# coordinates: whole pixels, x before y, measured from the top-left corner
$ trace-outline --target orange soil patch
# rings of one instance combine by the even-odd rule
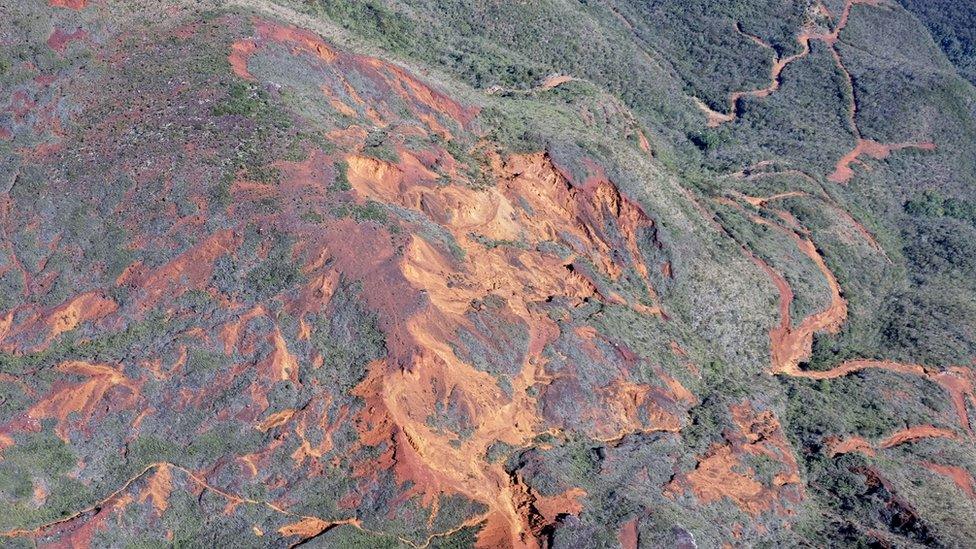
[[[801,501],[804,497],[798,466],[791,447],[783,432],[777,419],[771,411],[757,413],[748,402],[731,407],[733,421],[739,430],[725,433],[727,443],[714,445],[699,461],[695,469],[689,473],[677,475],[665,488],[665,494],[674,497],[688,490],[701,502],[707,504],[726,498],[730,499],[744,511],[752,516],[771,511],[788,512],[782,500],[794,503]],[[745,454],[767,457],[781,464],[781,469],[774,477],[770,485],[766,486],[757,479],[754,471],[741,460]]]
[[[875,456],[878,450],[887,449],[918,440],[934,438],[943,438],[957,441],[959,437],[955,432],[929,425],[921,425],[900,430],[875,444],[861,437],[854,436],[846,438],[829,437],[825,440],[829,457],[855,452],[861,453],[867,456]]]
[[[79,361],[69,361],[59,365],[58,370],[67,374],[84,376],[88,378],[84,382],[57,385],[53,391],[30,408],[27,416],[35,421],[47,418],[57,418],[55,432],[63,439],[68,440],[69,415],[76,414],[86,423],[96,414],[96,409],[112,389],[119,387],[126,388],[130,395],[129,401],[138,394],[138,386],[130,380],[117,368],[104,364],[96,364]]]
[[[751,475],[737,472],[745,468],[731,446],[726,445],[713,448],[700,459],[696,469],[686,476],[696,498],[706,505],[727,497],[750,515],[755,516],[768,509],[771,499],[765,496],[762,484]]]
[[[400,151],[401,161],[397,165],[360,155],[347,156],[347,178],[359,197],[397,205],[423,214],[449,231],[465,255],[457,259],[416,235],[409,236],[396,267],[413,292],[421,292],[420,307],[382,303],[381,308],[398,319],[388,339],[394,343],[389,360],[375,362],[354,394],[367,401],[367,409],[356,419],[363,444],[374,445],[392,439],[396,441],[396,460],[384,456],[377,461],[393,468],[399,482],[414,484],[408,495],[416,495],[435,513],[440,494],[457,493],[487,506],[485,525],[479,534],[479,546],[536,546],[539,529],[560,513],[576,513],[575,495],[542,502],[499,464],[485,461],[486,450],[498,441],[521,446],[545,429],[531,387],[548,384],[543,349],[559,335],[559,327],[533,305],[559,295],[578,304],[587,299],[605,300],[596,283],[570,267],[573,260],[538,251],[538,244],[556,240],[587,260],[610,280],[618,280],[625,270],[618,257],[625,253],[642,280],[647,269],[636,245],[639,231],[654,225],[637,204],[622,196],[610,182],[598,177],[578,186],[571,185],[544,154],[514,156],[505,161],[491,156],[491,165],[500,183],[483,189],[439,182],[439,177],[408,151]],[[507,313],[528,327],[528,351],[507,395],[490,375],[460,360],[447,342],[470,323],[466,316],[472,302],[493,294],[504,298]],[[640,426],[632,409],[646,399],[648,388],[623,383],[606,397],[619,413],[609,415],[604,427],[611,434]],[[465,437],[433,428],[427,420],[431,410],[450,398],[471,418]],[[526,244],[485,246],[482,239]],[[677,423],[662,415],[662,428],[677,429]],[[632,305],[647,314],[656,314],[654,309],[635,301]],[[644,298],[657,299],[645,279]],[[613,226],[621,238],[611,237],[606,227]],[[349,259],[337,249],[334,256],[341,261]],[[411,299],[401,291],[392,299]],[[526,212],[548,212],[545,217]]]
[[[279,328],[276,326],[271,338],[273,345],[273,351],[270,356],[268,362],[272,379],[279,381],[291,380],[292,382],[297,383],[299,366],[296,358],[289,350]]]
[[[256,28],[261,36],[267,40],[291,44],[294,48],[294,53],[309,53],[328,63],[334,62],[337,56],[334,50],[311,31],[288,26],[283,26],[260,20],[256,24]]]
[[[313,538],[337,526],[344,525],[359,525],[358,519],[351,519],[339,521],[327,521],[314,517],[304,517],[297,521],[286,525],[279,528],[278,533],[286,537],[298,536],[302,540]]]
[[[927,377],[939,385],[948,392],[960,423],[969,434],[973,434],[972,424],[968,414],[967,403],[967,398],[974,408],[976,408],[976,375],[971,368],[951,367],[944,371],[935,373],[927,372]]]
[[[219,330],[218,337],[224,346],[225,355],[230,356],[239,344],[241,339],[241,332],[251,320],[267,314],[267,312],[263,306],[257,305],[240,316],[235,320],[227,323]]]
[[[485,280],[511,277],[511,255],[516,253],[526,272],[517,275],[517,286],[528,288],[552,288],[550,295],[568,295],[581,299],[598,294],[594,284],[573,270],[564,268],[572,259],[553,265],[555,258],[541,257],[536,253],[516,252],[504,247],[488,249],[471,238],[473,232],[498,241],[515,242],[523,241],[531,248],[544,241],[562,240],[578,255],[591,261],[611,280],[619,279],[624,269],[615,258],[615,250],[621,247],[629,253],[632,264],[644,283],[646,296],[655,305],[641,309],[651,314],[661,314],[657,295],[650,283],[649,270],[637,246],[638,232],[654,226],[653,222],[636,203],[621,195],[610,181],[601,178],[574,188],[543,154],[512,156],[504,163],[497,157],[493,159],[495,169],[504,178],[499,187],[476,189],[456,185],[438,186],[436,174],[426,169],[410,153],[402,152],[404,160],[398,165],[355,154],[347,158],[349,182],[362,196],[423,212],[437,222],[451,229],[462,248],[484,260]],[[624,237],[623,242],[613,242],[603,227],[612,222]],[[549,217],[533,216],[514,206],[524,200],[534,212],[550,212]],[[436,254],[424,242],[417,242],[414,254]],[[409,268],[405,271],[408,277],[421,276],[428,267]],[[455,307],[466,311],[470,299],[456,302]],[[436,264],[436,258],[426,256],[419,264]],[[525,275],[541,279],[530,283]],[[640,302],[632,302],[634,308],[640,308]]]
[[[890,436],[879,443],[880,447],[886,449],[909,442],[921,439],[936,438],[944,438],[952,440],[958,440],[959,436],[954,432],[928,425],[922,425],[904,429]]]
[[[117,311],[118,305],[102,292],[93,291],[80,294],[47,312],[32,311],[27,315],[19,315],[25,318],[14,326],[14,310],[9,311],[4,317],[0,318],[0,347],[8,352],[18,352],[26,346],[23,337],[34,338],[41,334],[46,334],[43,341],[38,342],[31,350],[43,350],[55,339],[63,334],[74,330],[83,323],[97,321]]]
[[[139,503],[143,503],[148,500],[151,501],[158,515],[162,515],[168,508],[169,504],[169,498],[172,492],[172,475],[170,466],[167,464],[162,464],[156,470],[154,474],[150,477],[144,490],[138,499]]]
[[[952,481],[970,498],[976,499],[976,483],[969,471],[962,467],[949,465],[943,465],[930,462],[923,462],[922,466],[937,474],[944,476]]]
[[[312,32],[294,27],[279,25],[262,19],[254,18],[256,31],[262,40],[290,44],[295,54],[306,53],[312,54],[327,63],[333,63],[337,57],[334,50]],[[249,57],[258,49],[258,44],[254,40],[246,39],[234,42],[229,59],[236,75],[249,80],[255,80],[246,67]]]
[[[338,52],[315,34],[307,30],[279,24],[260,18],[253,19],[257,37],[239,40],[232,45],[228,58],[235,73],[242,78],[254,81],[254,77],[248,70],[248,60],[263,44],[274,43],[291,45],[294,55],[306,54],[315,57],[324,65],[339,68],[335,75],[339,81],[335,89],[323,88],[323,92],[334,108],[348,116],[356,116],[355,108],[339,98],[341,94],[347,96],[357,105],[363,107],[367,117],[374,124],[385,125],[389,123],[378,109],[368,105],[342,73],[349,69],[361,71],[368,77],[384,84],[394,94],[404,99],[409,109],[437,133],[449,138],[451,133],[430,113],[438,113],[463,125],[470,123],[478,109],[465,108],[442,93],[431,88],[397,65],[372,57]],[[395,118],[395,113],[388,109],[384,112],[388,118]]]
[[[874,446],[870,441],[860,437],[854,436],[842,439],[838,437],[830,437],[825,440],[827,447],[829,457],[855,452],[861,453],[867,456],[874,456],[876,453]]]
[[[139,303],[140,308],[144,311],[152,308],[163,299],[175,299],[193,289],[203,289],[210,281],[214,264],[217,258],[235,248],[241,237],[228,229],[214,234],[207,237],[174,259],[149,273],[133,273],[125,279],[125,283],[132,285],[143,292],[143,296]]]
[[[306,458],[319,459],[333,448],[333,433],[347,420],[348,410],[342,408],[335,421],[330,424],[330,419],[327,411],[328,399],[323,403],[317,404],[322,408],[303,410],[295,425],[294,433],[300,441],[300,446],[291,455],[297,466],[305,462]],[[306,434],[309,429],[310,420],[316,420],[312,425],[321,435],[318,443],[313,443]]]
[[[72,42],[82,40],[87,37],[87,32],[80,28],[70,33],[56,28],[49,37],[46,44],[53,50],[59,52],[64,52],[68,45]]]
[[[794,197],[806,197],[810,195],[802,191],[789,191],[765,197],[742,196],[743,200],[755,207],[760,208],[764,206],[769,202]]]
[[[638,549],[639,545],[639,537],[638,522],[636,518],[623,523],[620,527],[617,534],[617,539],[622,549]]]
[[[76,329],[81,323],[100,319],[116,311],[118,307],[114,300],[99,292],[87,292],[56,308],[46,320],[49,331],[48,340],[49,342],[63,333]]]
[[[930,142],[912,143],[902,143],[886,144],[867,139],[859,139],[855,147],[838,161],[833,172],[828,176],[828,180],[835,183],[847,183],[853,175],[853,170],[851,166],[862,154],[878,160],[886,159],[894,151],[909,148],[913,148],[928,151],[935,150],[935,144]]]
[[[762,218],[751,216],[752,221],[774,228],[791,236],[800,250],[815,263],[826,278],[831,294],[831,303],[827,308],[806,318],[796,328],[792,327],[790,307],[794,295],[785,278],[746,249],[748,256],[770,276],[780,295],[780,323],[770,331],[771,347],[771,373],[814,379],[829,379],[844,376],[857,371],[874,368],[911,374],[929,378],[946,388],[952,395],[963,424],[968,426],[963,394],[973,395],[973,383],[964,369],[951,369],[951,373],[932,375],[923,366],[885,361],[851,360],[829,371],[809,371],[800,369],[799,364],[811,355],[813,334],[821,331],[836,332],[847,318],[847,305],[836,278],[827,266],[822,256],[809,239]],[[745,198],[762,205],[766,199]]]
[[[828,307],[802,320],[798,326],[794,327],[792,322],[790,308],[794,295],[785,278],[765,263],[750,253],[752,258],[772,279],[780,295],[780,323],[770,330],[771,360],[772,373],[787,373],[798,369],[800,362],[810,356],[814,334],[823,331],[831,333],[837,332],[847,316],[847,301],[842,297],[839,283],[810,239],[758,216],[749,216],[753,221],[787,234],[795,241],[797,248],[813,262],[823,274],[827,281],[831,297]]]
[[[554,74],[545,78],[539,86],[538,90],[548,90],[569,82],[570,82],[576,79],[571,76],[558,74]]]
[[[831,294],[831,301],[827,308],[806,318],[796,328],[791,328],[789,316],[770,332],[773,372],[789,371],[797,367],[801,359],[808,357],[812,350],[812,340],[815,333],[825,331],[833,333],[839,330],[847,315],[847,302],[841,295],[839,284],[810,240],[791,232],[800,250],[812,260],[826,277]],[[785,312],[789,311],[789,301],[783,300],[786,305]]]
[[[256,79],[248,72],[247,63],[249,58],[258,47],[252,40],[240,40],[231,45],[231,52],[228,58],[234,73],[238,76],[244,79],[252,81]]]
[[[697,98],[693,98],[696,105],[706,116],[706,123],[708,127],[716,127],[729,122],[733,121],[736,117],[734,113],[735,107],[733,102],[733,113],[723,113],[710,108],[707,104]],[[729,101],[733,101],[731,97]]]
[[[515,498],[523,523],[529,526],[535,539],[543,537],[545,528],[555,523],[561,514],[579,515],[583,508],[582,504],[578,500],[586,495],[586,492],[578,488],[573,488],[561,494],[550,497],[539,496],[531,492],[521,481],[517,481],[515,486],[517,490]]]
[[[295,414],[297,410],[291,409],[286,409],[270,415],[256,427],[259,431],[266,432],[275,427],[283,425],[289,421]]]
[[[637,432],[679,432],[682,426],[680,417],[671,411],[657,404],[662,396],[660,391],[650,386],[617,379],[613,384],[600,391],[606,407],[595,414],[602,420],[596,424],[598,432],[594,434],[594,438],[610,444],[616,443],[624,436]],[[679,384],[680,390],[684,390]]]
[[[79,10],[85,8],[87,4],[88,0],[49,0],[49,5],[55,7],[60,7],[67,8],[75,10]]]
[[[33,486],[31,502],[38,508],[44,505],[49,495],[49,491],[46,485],[46,482],[42,480],[33,480]]]

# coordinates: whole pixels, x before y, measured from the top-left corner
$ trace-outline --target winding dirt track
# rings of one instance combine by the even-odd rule
[[[699,99],[695,99],[697,105],[707,116],[707,126],[716,127],[722,124],[734,121],[739,116],[739,101],[744,98],[761,98],[766,97],[778,90],[781,84],[781,72],[790,64],[810,54],[809,36],[801,32],[796,38],[801,47],[801,52],[784,58],[779,57],[772,46],[759,37],[744,32],[738,22],[735,26],[737,32],[748,38],[761,47],[774,52],[774,57],[770,72],[770,85],[759,89],[732,92],[728,99],[728,111],[723,113],[712,109]]]
[[[735,26],[736,31],[761,47],[775,52],[770,72],[770,83],[764,88],[731,92],[728,99],[728,108],[726,112],[714,111],[698,98],[693,99],[706,116],[708,127],[716,127],[736,120],[740,112],[740,101],[745,98],[765,98],[780,88],[782,72],[786,67],[810,54],[810,40],[819,40],[828,46],[837,68],[844,77],[849,129],[855,139],[855,146],[838,160],[833,171],[826,177],[830,182],[841,184],[847,183],[853,176],[852,164],[859,162],[859,157],[866,156],[879,160],[885,159],[894,151],[911,148],[928,151],[935,150],[935,144],[928,141],[916,142],[884,143],[864,138],[857,123],[857,102],[852,74],[845,65],[836,46],[840,33],[846,28],[854,4],[876,6],[881,4],[881,0],[847,0],[841,14],[832,31],[824,32],[814,28],[808,23],[797,33],[796,40],[801,46],[801,52],[783,58],[779,57],[772,45],[757,36],[746,33],[737,22]],[[821,3],[820,8],[821,13],[830,14]]]
[[[293,546],[307,541],[339,526],[351,526],[369,534],[380,535],[386,534],[367,530],[357,518],[326,520],[318,517],[293,513],[274,503],[241,496],[219,488],[211,484],[200,475],[188,469],[170,462],[155,462],[145,466],[142,470],[125,481],[121,486],[104,498],[83,509],[55,521],[30,529],[16,529],[0,532],[0,538],[26,537],[35,539],[41,536],[55,533],[58,527],[70,525],[74,521],[85,516],[94,517],[104,512],[124,507],[133,501],[131,497],[126,497],[126,492],[137,482],[153,472],[157,474],[164,472],[166,480],[165,493],[163,498],[162,511],[166,508],[165,500],[172,488],[170,483],[171,471],[176,471],[185,475],[190,482],[198,486],[201,491],[208,491],[226,500],[230,509],[242,505],[258,506],[265,507],[277,514],[295,519],[295,522],[284,525],[277,532],[285,537],[300,536],[300,541]],[[486,516],[476,516],[462,524],[447,531],[431,535],[420,545],[406,538],[398,537],[399,541],[411,547],[423,549],[427,547],[437,539],[451,535],[465,528],[477,525],[485,520]],[[153,482],[150,478],[150,490]]]
[[[786,211],[773,209],[773,213],[793,228],[744,212],[750,220],[791,236],[799,250],[815,264],[826,279],[831,295],[828,307],[803,319],[795,327],[789,311],[795,294],[783,276],[744,246],[743,250],[772,280],[780,296],[780,322],[770,330],[770,364],[772,374],[820,380],[832,379],[869,369],[878,369],[921,377],[942,387],[949,395],[961,427],[972,437],[973,432],[966,399],[976,407],[976,379],[969,368],[951,367],[941,370],[919,365],[880,360],[851,360],[825,371],[803,370],[800,365],[811,356],[813,336],[818,332],[836,333],[847,319],[847,306],[838,281],[809,237],[810,232]],[[783,69],[810,54],[810,40],[819,40],[828,46],[835,63],[845,80],[849,129],[856,141],[854,147],[837,161],[834,171],[827,176],[828,182],[846,184],[854,174],[852,167],[862,155],[881,160],[898,150],[912,148],[929,151],[937,147],[930,142],[883,143],[864,138],[857,123],[857,104],[853,79],[835,46],[855,4],[878,6],[881,0],[848,0],[832,31],[824,33],[806,24],[795,37],[801,47],[801,52],[785,58],[775,57],[770,72],[770,85],[760,89],[730,93],[728,112],[710,110],[700,99],[696,101],[707,117],[708,127],[715,127],[738,118],[740,100],[747,97],[763,98],[780,88]],[[954,433],[930,426],[909,427],[878,443],[877,448],[886,449],[914,440],[934,437],[959,439]],[[769,202],[786,198],[811,196],[804,192],[792,191],[765,197],[737,197],[757,209],[767,208]],[[884,252],[867,229],[825,194],[826,202],[846,218],[874,249]],[[877,446],[865,440],[853,437],[839,443],[832,452],[859,451],[873,455]],[[737,23],[735,30],[762,48],[773,50],[772,46],[759,37],[746,33]],[[779,172],[754,172],[744,170],[731,176],[742,179],[783,174]],[[821,4],[819,10],[829,17],[829,11]],[[725,203],[743,208],[733,201],[721,200]],[[808,174],[800,173],[804,179],[813,180]],[[770,163],[764,162],[756,166],[763,167]]]
[[[840,34],[846,26],[854,3],[877,6],[880,0],[848,0],[838,21],[831,32],[824,33],[814,29],[808,24],[804,25],[796,35],[796,41],[802,47],[800,52],[783,58],[779,56],[773,46],[761,38],[743,31],[739,23],[734,24],[736,31],[761,47],[775,53],[770,72],[770,84],[763,88],[751,90],[735,91],[729,95],[727,113],[713,110],[699,100],[695,100],[708,117],[708,126],[713,127],[733,121],[739,116],[739,103],[741,99],[750,97],[759,98],[766,97],[781,87],[781,74],[786,67],[810,54],[810,40],[819,40],[830,46],[833,55],[841,71],[845,73],[849,85],[852,79],[840,59],[839,54],[834,46]],[[821,5],[821,12],[828,13],[826,8]],[[853,107],[850,111],[852,119],[855,113]],[[855,135],[859,133],[855,127]]]
[[[867,456],[874,456],[879,449],[887,449],[924,439],[937,438],[957,441],[961,438],[956,432],[930,425],[918,425],[900,430],[875,443],[858,436],[852,436],[844,439],[832,437],[825,440],[828,450],[828,456],[833,457],[848,453],[857,452]]]
[[[764,218],[744,212],[750,220],[791,236],[801,252],[814,262],[827,280],[831,295],[830,303],[826,308],[803,319],[794,327],[789,308],[795,295],[784,277],[750,251],[746,250],[750,258],[770,276],[780,295],[780,323],[770,330],[771,374],[818,380],[834,379],[869,369],[876,369],[920,377],[938,385],[946,391],[953,405],[960,427],[973,437],[973,429],[967,406],[967,400],[976,408],[976,377],[970,368],[955,366],[940,370],[923,365],[882,360],[857,359],[844,362],[831,369],[823,371],[803,370],[800,364],[811,356],[813,336],[820,332],[836,333],[847,319],[847,304],[836,278],[811,240],[799,232]],[[960,439],[956,433],[931,426],[922,425],[908,428],[890,436],[876,445],[855,437],[842,442],[831,450],[832,455],[858,450],[870,455],[877,449],[888,449],[910,441],[928,438]],[[784,193],[763,198],[740,197],[746,202],[758,208],[768,207],[768,201],[800,195],[794,193]],[[783,210],[772,210],[783,218]],[[724,201],[734,206],[734,201]],[[800,231],[809,232],[801,226]]]

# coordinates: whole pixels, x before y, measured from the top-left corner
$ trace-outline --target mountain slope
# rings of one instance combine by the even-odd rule
[[[807,544],[967,545],[973,541],[976,331],[974,90],[929,33],[932,20],[888,1],[777,2],[318,2],[156,3],[59,0],[4,4],[0,32],[0,182],[3,188],[0,341],[0,497],[0,533],[12,545],[471,546],[609,546]]]

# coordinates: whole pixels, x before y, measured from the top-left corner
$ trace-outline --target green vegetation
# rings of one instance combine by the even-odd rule
[[[249,83],[236,81],[231,84],[226,98],[219,102],[213,107],[212,112],[214,116],[235,115],[245,116],[252,119],[268,115],[269,108],[269,98],[266,92]]]
[[[345,192],[351,190],[351,186],[348,179],[348,164],[344,161],[337,161],[334,165],[335,180],[329,189],[336,192]]]
[[[303,279],[299,266],[292,260],[287,246],[283,245],[274,250],[262,263],[247,273],[243,281],[245,290],[257,300],[265,299],[293,287]]]
[[[336,209],[335,213],[339,218],[350,217],[359,222],[371,221],[382,224],[387,224],[388,218],[385,207],[380,203],[373,201],[368,201],[364,204],[346,203],[342,204]]]
[[[904,208],[909,215],[920,217],[948,217],[976,224],[976,202],[952,197],[945,198],[938,191],[926,190],[917,197],[906,202]]]
[[[363,152],[364,155],[368,156],[394,164],[399,162],[399,157],[389,137],[388,131],[384,129],[377,129],[369,133],[366,140]]]
[[[357,285],[340,285],[333,295],[328,313],[320,316],[315,320],[315,329],[312,343],[321,355],[326,366],[313,374],[325,385],[340,394],[347,392],[358,384],[365,376],[368,365],[373,361],[384,357],[386,353],[385,338],[377,322],[375,313],[369,312],[361,302],[360,294],[361,290]]]
[[[271,157],[265,149],[265,144],[275,134],[281,134],[290,130],[292,125],[288,117],[277,107],[273,106],[271,98],[267,92],[250,83],[235,81],[230,84],[227,97],[215,105],[212,112],[214,116],[241,116],[251,120],[253,124],[251,131],[237,147],[237,170],[242,172],[241,177],[254,181],[266,183],[277,183],[280,179],[280,172],[278,168],[270,165]],[[290,150],[296,147],[296,142],[293,138],[285,144],[286,150]]]
[[[344,26],[354,32],[375,40],[391,51],[403,51],[410,47],[418,37],[413,21],[393,12],[382,2],[375,0],[356,1],[340,0],[321,2],[317,0],[312,0],[305,3],[316,12]]]
[[[0,514],[0,529],[10,529],[36,526],[62,517],[90,503],[94,495],[91,489],[77,480],[66,477],[66,473],[76,466],[77,458],[68,446],[48,430],[34,435],[19,437],[18,445],[4,450],[3,459],[0,463],[0,501],[4,502],[5,512]],[[42,506],[31,504],[31,496],[37,482],[46,488],[47,495]]]

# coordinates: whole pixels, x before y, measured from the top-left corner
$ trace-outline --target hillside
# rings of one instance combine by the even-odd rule
[[[0,536],[7,547],[465,547],[972,546],[976,541],[976,104],[971,2],[892,0],[493,1],[419,0],[0,0],[0,509]]]

